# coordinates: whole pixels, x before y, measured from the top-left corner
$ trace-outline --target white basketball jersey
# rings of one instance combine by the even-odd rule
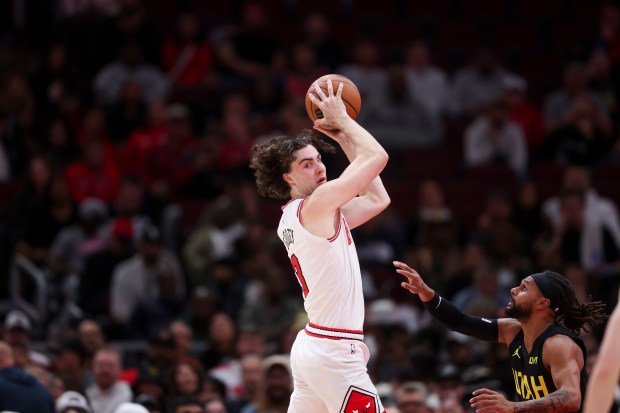
[[[310,323],[306,330],[311,330],[319,335],[347,337],[352,333],[350,338],[355,338],[362,333],[364,318],[364,301],[358,256],[346,220],[340,211],[336,232],[329,240],[310,233],[302,226],[300,214],[304,199],[294,199],[283,207],[283,213],[278,228],[278,234],[286,248],[304,297],[304,304]],[[333,333],[339,331],[340,335]]]

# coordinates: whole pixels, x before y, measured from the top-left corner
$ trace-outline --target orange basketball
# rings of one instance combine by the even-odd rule
[[[337,91],[340,83],[344,84],[341,98],[342,97],[347,113],[352,119],[356,119],[361,109],[361,96],[359,90],[351,80],[343,76],[336,74],[328,74],[317,79],[310,87],[306,96],[305,101],[306,108],[308,115],[312,121],[323,118],[323,115],[320,109],[312,102],[308,96],[309,93],[314,93],[314,85],[318,83],[325,94],[328,94],[327,83],[328,78],[332,80],[334,95]]]

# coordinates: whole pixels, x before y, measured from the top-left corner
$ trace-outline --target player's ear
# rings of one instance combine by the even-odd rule
[[[542,309],[546,308],[550,308],[550,301],[548,298],[544,298],[544,297],[540,299],[537,304],[538,308]]]
[[[285,182],[286,182],[290,185],[294,184],[293,183],[293,180],[290,174],[286,173],[282,175],[282,176]]]

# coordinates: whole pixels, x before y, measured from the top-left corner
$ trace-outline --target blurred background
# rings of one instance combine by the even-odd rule
[[[359,120],[390,152],[390,161],[382,176],[393,202],[387,211],[353,232],[363,272],[367,311],[366,341],[372,353],[368,369],[391,412],[465,412],[470,391],[485,386],[514,395],[514,383],[506,349],[447,332],[426,315],[418,299],[401,289],[390,261],[399,258],[418,270],[427,282],[464,311],[486,317],[501,317],[512,286],[529,274],[549,267],[569,277],[579,300],[602,299],[612,311],[620,282],[620,139],[620,5],[596,0],[381,0],[266,0],[262,1],[158,0],[7,0],[0,3],[0,311],[3,320],[2,339],[12,346],[16,363],[38,377],[56,398],[67,389],[87,395],[94,413],[106,412],[135,397],[153,413],[184,396],[198,397],[205,412],[285,412],[291,388],[286,358],[295,335],[306,323],[300,291],[276,232],[282,202],[258,198],[248,163],[254,143],[276,136],[311,128],[303,100],[313,79],[334,72],[352,79],[363,95]],[[602,327],[582,337],[589,347],[588,366],[595,360]],[[342,154],[324,157],[332,179],[347,165]],[[123,389],[118,398],[102,397],[111,382]]]

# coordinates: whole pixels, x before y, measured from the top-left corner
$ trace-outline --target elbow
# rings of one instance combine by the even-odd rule
[[[580,411],[580,410],[582,406],[582,401],[581,394],[578,392],[574,392],[569,399],[567,404],[568,410],[566,410],[572,412],[576,411]]]
[[[384,169],[387,164],[389,157],[388,153],[383,149],[380,152],[375,155],[374,160],[378,169],[378,175]]]

